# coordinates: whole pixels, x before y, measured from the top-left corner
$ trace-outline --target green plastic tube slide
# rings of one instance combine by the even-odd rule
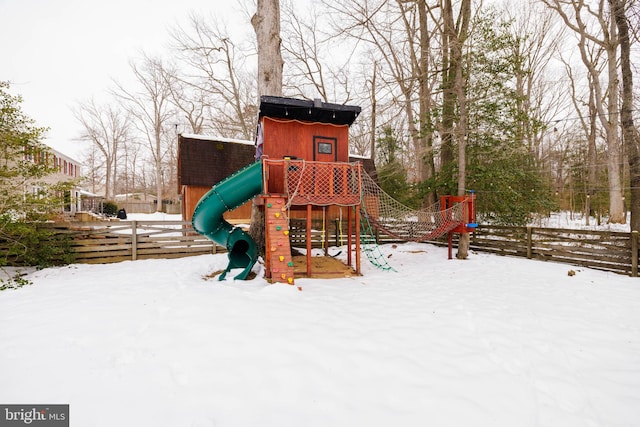
[[[223,280],[231,269],[243,268],[242,272],[236,275],[234,279],[245,280],[257,260],[258,254],[257,247],[253,239],[240,228],[232,225],[223,219],[223,214],[240,206],[262,192],[262,162],[258,161],[234,173],[218,183],[200,199],[194,211],[192,222],[194,230],[210,239],[217,244],[226,247],[228,251],[229,264],[225,270],[218,279]]]

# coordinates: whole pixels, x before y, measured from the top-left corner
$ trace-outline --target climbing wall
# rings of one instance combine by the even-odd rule
[[[284,197],[268,196],[265,199],[265,224],[266,228],[265,239],[265,252],[267,273],[273,282],[278,282],[292,284],[294,283],[294,269],[289,240],[289,227],[286,212],[286,205]]]

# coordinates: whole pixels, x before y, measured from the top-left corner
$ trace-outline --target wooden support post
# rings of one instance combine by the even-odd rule
[[[352,266],[352,256],[351,252],[352,244],[352,211],[350,208],[347,211],[347,264],[348,266]]]
[[[323,240],[324,252],[325,256],[328,256],[329,226],[328,212],[327,208],[324,206],[322,207],[323,211],[323,233],[324,231]]]
[[[532,258],[532,230],[531,226],[526,228],[527,236],[527,243],[526,241],[527,249],[527,258],[530,259]]]
[[[361,260],[360,247],[360,209],[359,205],[355,207],[355,226],[356,240],[355,244],[356,266],[356,274],[360,275],[361,273],[360,264]]]
[[[137,220],[132,220],[131,223],[132,232],[131,233],[132,257],[133,261],[137,260]]]
[[[638,277],[638,242],[639,232],[635,230],[631,232],[631,260],[632,266],[631,277]]]
[[[307,207],[306,230],[306,248],[307,252],[306,257],[306,264],[307,277],[311,277],[312,272],[311,269],[312,240],[312,205],[308,204]]]
[[[452,236],[453,238],[453,232],[449,231],[451,232],[446,233],[448,234],[448,259],[452,259],[452,245],[453,241]]]

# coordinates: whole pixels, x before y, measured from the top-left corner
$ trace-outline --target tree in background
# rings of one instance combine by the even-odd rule
[[[578,46],[582,62],[589,74],[588,83],[594,94],[595,111],[606,136],[609,202],[609,223],[626,223],[626,215],[623,201],[622,178],[622,153],[619,134],[619,125],[620,117],[618,71],[616,51],[619,43],[617,29],[613,17],[605,8],[605,2],[601,1],[594,7],[584,0],[542,0],[546,5],[560,16],[568,29],[574,32],[578,40]],[[600,50],[605,55],[592,55],[593,50]],[[602,66],[606,67],[606,73],[603,73]]]
[[[415,209],[420,207],[420,202],[416,197],[416,192],[411,187],[407,180],[407,172],[405,168],[397,157],[397,153],[401,149],[401,145],[394,133],[393,129],[387,126],[383,129],[382,133],[377,140],[377,146],[376,151],[378,156],[377,163],[377,174],[380,187],[389,195],[396,200],[405,205]]]
[[[64,240],[52,241],[52,234],[37,228],[38,223],[49,219],[60,212],[63,201],[61,197],[72,186],[73,182],[48,183],[46,178],[57,171],[47,147],[41,142],[47,129],[37,126],[33,120],[24,114],[21,108],[22,98],[11,94],[9,82],[0,82],[0,243],[3,247],[0,251],[0,267],[13,263],[46,266],[58,262],[65,262],[69,260],[65,255],[69,249]],[[5,289],[4,284],[0,289]]]
[[[105,198],[112,201],[116,193],[116,180],[119,164],[118,159],[120,152],[131,137],[131,130],[132,126],[131,115],[124,109],[118,106],[110,104],[99,104],[92,99],[79,104],[74,113],[77,120],[83,127],[84,131],[80,139],[91,143],[91,150],[87,159],[90,165],[94,165],[88,173],[95,178],[96,174],[104,175]],[[96,182],[92,178],[90,182]],[[94,186],[93,192],[97,191]]]
[[[171,79],[172,100],[188,122],[189,127],[195,134],[207,130],[223,137],[251,140],[256,124],[255,79],[247,65],[247,58],[252,52],[230,36],[227,29],[212,17],[206,18],[191,14],[188,28],[178,27],[171,32],[172,46],[177,61],[182,65],[182,69],[167,74]]]
[[[154,170],[156,197],[156,211],[161,212],[164,196],[165,185],[170,176],[176,176],[175,164],[170,161],[174,157],[176,136],[172,124],[175,120],[176,113],[171,102],[172,93],[166,77],[165,67],[161,59],[144,55],[139,63],[132,61],[130,65],[136,80],[137,87],[130,89],[121,84],[117,83],[117,88],[112,94],[121,99],[134,119],[133,124],[143,136],[144,140],[147,144]]]
[[[540,79],[526,59],[513,53],[520,51],[523,40],[513,30],[514,22],[501,19],[499,10],[487,9],[474,18],[472,35],[469,42],[472,47],[465,56],[465,62],[469,64],[467,89],[469,117],[467,156],[467,187],[478,191],[477,208],[483,219],[502,224],[523,225],[529,221],[531,212],[548,212],[551,208],[551,191],[543,176],[543,170],[535,155],[531,141],[537,138],[539,123],[537,116],[541,108],[529,97],[525,97],[518,77]],[[524,100],[531,104],[524,109]]]
[[[620,57],[622,76],[622,95],[621,118],[624,145],[627,153],[630,172],[631,202],[631,230],[640,231],[640,139],[634,123],[633,114],[633,74],[631,66],[631,44],[629,24],[626,7],[632,3],[622,0],[609,0],[619,35],[620,47]]]

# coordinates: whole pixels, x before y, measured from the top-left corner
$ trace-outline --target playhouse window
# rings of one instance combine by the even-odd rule
[[[324,143],[320,142],[319,144],[318,142],[318,153],[323,154],[332,154],[332,144],[330,143]]]

